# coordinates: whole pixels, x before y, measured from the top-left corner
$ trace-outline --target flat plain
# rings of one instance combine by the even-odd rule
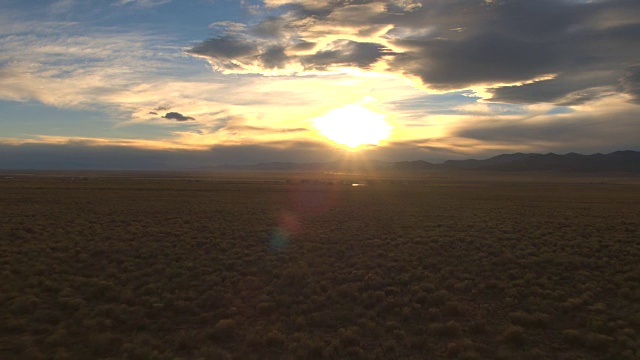
[[[183,175],[161,174],[6,174],[0,180],[0,358],[5,359],[524,359],[639,359],[640,351],[640,178],[600,178],[432,176],[361,178],[346,175],[272,174]]]

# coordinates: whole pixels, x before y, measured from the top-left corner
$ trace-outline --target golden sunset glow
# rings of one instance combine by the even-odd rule
[[[510,1],[472,1],[390,0],[360,1],[310,0],[197,1],[158,0],[111,0],[97,1],[51,0],[47,1],[0,1],[0,154],[0,168],[52,168],[51,158],[66,168],[192,169],[225,164],[339,161],[344,155],[388,161],[420,160],[438,163],[459,158],[483,158],[516,151],[529,153],[608,152],[613,149],[638,149],[640,134],[636,120],[640,107],[640,65],[634,26],[640,25],[638,1],[603,1],[567,0],[540,2],[522,1],[522,6],[512,6]],[[554,36],[549,36],[547,24],[538,20],[547,14],[555,14]],[[194,19],[177,26],[167,20]],[[563,49],[562,60],[555,56],[554,49]],[[87,157],[102,155],[112,163]]]
[[[353,104],[329,111],[325,115],[318,117],[313,120],[314,125],[323,136],[334,142],[348,147],[354,149],[362,145],[377,145],[383,140],[389,137],[392,127],[385,119],[385,115],[380,113],[375,112],[362,106]]]

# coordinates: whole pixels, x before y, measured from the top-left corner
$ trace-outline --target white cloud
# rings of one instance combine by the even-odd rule
[[[127,5],[138,6],[136,7],[147,8],[162,5],[170,2],[173,0],[118,0],[116,4],[122,6]]]
[[[59,0],[52,3],[49,7],[50,11],[54,14],[61,14],[66,13],[72,10],[76,3],[76,0]]]
[[[78,23],[42,21],[16,22],[8,14],[0,14],[0,100],[35,101],[61,108],[102,110],[106,116],[113,118],[118,131],[133,129],[130,136],[135,137],[140,128],[164,130],[153,142],[139,142],[135,146],[160,148],[164,142],[170,147],[206,149],[214,144],[246,144],[317,139],[309,120],[333,109],[359,103],[370,97],[377,99],[375,112],[385,113],[395,129],[393,141],[470,152],[489,149],[523,149],[545,144],[550,146],[559,143],[541,138],[552,125],[539,126],[535,121],[552,122],[570,119],[576,128],[582,123],[600,129],[586,115],[611,120],[611,130],[598,146],[632,132],[629,114],[638,107],[624,102],[630,99],[614,95],[614,87],[593,87],[601,82],[599,76],[588,84],[600,94],[606,89],[611,101],[585,94],[582,84],[570,92],[561,89],[559,98],[567,101],[592,99],[573,107],[575,113],[563,116],[548,114],[555,106],[549,101],[532,102],[519,113],[498,113],[494,104],[477,103],[451,109],[462,113],[451,115],[430,115],[427,108],[400,109],[389,104],[425,93],[406,78],[416,78],[422,68],[409,75],[409,58],[403,71],[391,72],[388,48],[398,53],[413,51],[421,64],[437,65],[457,76],[467,76],[474,69],[453,66],[456,61],[468,60],[471,66],[483,61],[489,71],[500,71],[490,56],[479,61],[461,57],[460,49],[450,47],[440,48],[443,34],[459,41],[477,35],[477,24],[433,19],[422,21],[420,3],[412,1],[386,2],[397,7],[391,16],[380,1],[368,4],[337,6],[338,1],[266,1],[271,8],[295,2],[307,8],[283,8],[284,14],[256,23],[216,22],[210,27],[226,39],[205,45],[199,55],[231,76],[209,71],[202,60],[187,55],[167,36],[142,31],[92,27]],[[536,87],[555,81],[568,81],[560,76],[563,68],[556,72],[539,72],[526,76],[512,70],[518,79],[506,78],[491,84],[496,87]],[[487,137],[493,125],[505,135],[529,129],[543,129],[528,143]],[[485,78],[473,78],[479,82],[469,87],[465,79],[453,85],[469,88],[486,98],[492,97]],[[164,4],[168,1],[120,0],[110,5],[146,7]],[[162,117],[173,111],[197,120],[179,123]],[[461,133],[461,129],[487,124],[499,114],[500,128],[494,123],[475,132]],[[38,142],[64,142],[68,137],[51,137],[44,134],[32,134]],[[324,16],[307,16],[304,11],[319,7],[335,7]],[[49,9],[61,12],[72,7],[73,1],[61,0]],[[134,143],[105,135],[105,143],[127,146]],[[402,11],[416,12],[407,20],[388,22]],[[441,54],[432,64],[425,60],[439,50]],[[245,73],[299,76],[264,77]],[[583,79],[589,75],[577,71],[574,77]],[[616,122],[614,116],[624,116],[624,122]],[[442,7],[447,7],[448,2],[437,2]],[[628,93],[635,89],[629,82]],[[420,47],[428,42],[432,48]],[[450,30],[464,27],[462,32]]]
[[[309,128],[309,120],[331,109],[358,102],[370,95],[378,98],[382,103],[400,98],[415,90],[400,77],[387,76],[382,84],[381,77],[362,72],[326,77],[311,76],[288,78],[268,78],[249,76],[230,78],[208,71],[198,59],[185,56],[178,47],[166,47],[166,39],[153,34],[84,27],[80,24],[52,22],[25,24],[19,29],[8,25],[0,27],[0,31],[10,34],[0,39],[0,61],[0,99],[18,101],[35,101],[61,108],[103,110],[118,129],[133,125],[165,128],[167,136],[161,140],[187,148],[224,143],[260,142],[315,137],[311,133],[300,131],[285,132],[271,129]],[[197,120],[180,123],[164,118],[168,112],[176,112]],[[224,130],[232,125],[233,131]],[[33,30],[24,32],[31,25]],[[265,131],[251,131],[259,128]]]
[[[0,26],[0,33],[4,34],[0,41],[0,98],[19,101],[35,100],[58,107],[90,107],[101,102],[106,95],[123,88],[133,86],[146,77],[153,78],[163,70],[172,69],[179,70],[182,56],[181,49],[167,47],[162,38],[149,34],[117,31],[110,29],[90,28],[74,23],[45,22],[47,23],[23,23],[18,26],[10,24]],[[32,30],[25,33],[25,27]]]

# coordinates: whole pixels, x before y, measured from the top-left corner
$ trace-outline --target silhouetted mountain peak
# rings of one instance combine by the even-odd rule
[[[420,171],[432,169],[436,168],[438,165],[422,160],[415,161],[403,161],[395,163],[395,169],[403,171]]]
[[[487,167],[496,166],[508,163],[532,156],[537,154],[512,153],[514,154],[503,154],[492,157],[488,159],[482,160],[471,159],[467,160],[450,160],[446,161],[442,164],[444,168],[455,169],[478,169]]]
[[[492,170],[513,171],[546,171],[569,172],[589,172],[593,173],[612,172],[640,172],[640,152],[632,151],[620,151],[604,155],[599,153],[590,155],[585,155],[574,153],[569,153],[565,155],[560,155],[552,153],[524,158],[498,166],[492,167]]]

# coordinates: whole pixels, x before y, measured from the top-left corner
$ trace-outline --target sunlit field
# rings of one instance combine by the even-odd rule
[[[0,359],[568,359],[640,359],[640,185],[632,180],[535,178],[494,179],[461,177],[367,178],[340,176],[317,178],[307,174],[274,174],[267,176],[113,176],[106,174],[0,177]]]

